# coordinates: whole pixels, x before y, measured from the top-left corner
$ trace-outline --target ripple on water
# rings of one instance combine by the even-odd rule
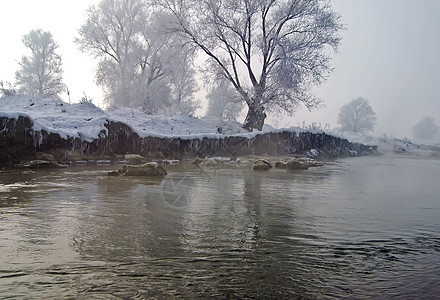
[[[301,172],[285,172],[278,170],[257,173],[243,167],[225,170],[170,171],[169,175],[178,181],[185,178],[183,187],[169,190],[170,180],[152,181],[136,178],[107,178],[104,169],[97,171],[86,166],[50,173],[19,175],[15,178],[0,176],[0,295],[7,298],[81,298],[86,299],[171,298],[304,299],[430,299],[439,294],[440,208],[438,201],[428,196],[438,194],[430,180],[423,181],[420,190],[415,190],[414,180],[422,176],[435,177],[438,170],[429,165],[429,161],[411,161],[409,169],[406,160],[375,157],[344,160],[328,164],[322,168]],[[186,192],[187,203],[174,208],[167,199]],[[384,183],[384,178],[390,178],[391,184]]]

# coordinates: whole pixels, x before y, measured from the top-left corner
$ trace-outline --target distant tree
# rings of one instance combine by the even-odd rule
[[[359,97],[342,106],[338,115],[338,122],[341,131],[351,131],[359,133],[364,133],[368,132],[373,131],[374,127],[376,124],[376,115],[372,108],[366,99]]]
[[[154,82],[163,77],[164,73],[157,58],[159,49],[145,41],[143,34],[146,25],[146,21],[149,17],[145,8],[145,0],[103,0],[96,6],[90,6],[87,13],[87,18],[79,30],[80,37],[75,40],[82,51],[89,53],[100,59],[96,76],[97,83],[103,87],[108,106],[142,106],[147,112],[153,112],[150,102],[154,101],[146,91],[151,89]],[[158,90],[162,85],[157,85]]]
[[[412,128],[413,132],[413,137],[416,139],[425,140],[429,140],[435,137],[439,129],[434,120],[432,117],[424,117]]]
[[[249,130],[257,129],[261,130],[266,117],[266,112],[292,112],[302,103],[309,109],[318,105],[320,101],[310,93],[311,87],[324,81],[331,70],[330,64],[329,49],[336,49],[340,41],[339,33],[342,28],[339,15],[332,11],[328,1],[309,0],[179,0],[155,0],[165,9],[174,15],[173,30],[205,55],[206,59],[204,78],[212,81],[227,80],[240,96],[242,101],[248,105],[248,113],[243,127]]]
[[[206,116],[216,117],[224,121],[236,120],[243,108],[243,103],[240,98],[240,96],[232,86],[226,81],[222,81],[221,83],[211,89],[207,96],[209,102],[207,111]]]
[[[166,14],[157,15],[146,0],[102,0],[98,6],[92,6],[88,9],[87,18],[79,30],[80,37],[75,40],[82,51],[87,52],[95,56],[99,61],[96,77],[97,83],[103,87],[105,94],[105,99],[109,106],[125,106],[142,108],[146,113],[156,113],[162,110],[179,109],[192,112],[196,109],[191,107],[192,96],[195,90],[194,74],[190,68],[192,60],[183,56],[187,53],[171,45],[173,41],[161,31],[161,26],[166,20]]]
[[[62,61],[61,57],[57,52],[59,46],[54,40],[50,32],[39,29],[31,31],[23,37],[22,41],[26,47],[30,49],[31,53],[27,56],[23,56],[19,63],[20,68],[16,73],[16,84],[20,93],[45,98],[59,98],[59,94],[65,90],[62,80]]]
[[[195,93],[198,89],[197,83],[195,78],[196,72],[193,66],[194,52],[187,47],[180,45],[182,44],[181,37],[169,33],[167,29],[169,26],[170,16],[166,14],[155,12],[155,34],[166,38],[166,43],[163,56],[166,59],[163,65],[166,70],[166,79],[171,89],[172,107],[166,109],[176,113],[182,113],[188,115],[193,115],[198,107],[199,109],[199,103],[195,98]]]

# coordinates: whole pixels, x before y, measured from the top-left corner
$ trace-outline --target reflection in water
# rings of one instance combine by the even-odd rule
[[[429,298],[439,293],[439,253],[440,205],[437,200],[436,179],[440,164],[433,160],[414,160],[397,157],[371,157],[345,160],[307,171],[289,172],[278,170],[267,172],[254,172],[246,168],[193,170],[172,170],[164,180],[154,181],[137,178],[107,177],[105,170],[92,170],[85,167],[62,171],[23,175],[0,173],[0,294],[5,297],[34,298],[43,295],[47,298],[96,298],[101,299],[124,298],[318,298],[329,299],[352,298]],[[425,175],[426,180],[420,181],[420,175]]]

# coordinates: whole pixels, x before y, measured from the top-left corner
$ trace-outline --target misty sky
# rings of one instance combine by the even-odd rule
[[[334,10],[340,13],[346,28],[338,54],[334,56],[333,65],[335,69],[325,84],[315,89],[315,93],[324,100],[325,107],[310,113],[306,110],[301,110],[292,118],[269,118],[268,122],[282,126],[295,126],[305,121],[309,124],[313,122],[329,123],[332,128],[336,127],[337,115],[341,106],[354,98],[361,97],[367,98],[377,115],[378,125],[374,133],[378,135],[384,134],[402,137],[411,137],[411,128],[424,116],[432,116],[440,126],[440,57],[440,19],[437,15],[440,11],[440,0],[331,0]],[[98,0],[79,0],[71,1],[49,0],[10,0],[1,2],[2,14],[0,21],[1,34],[0,59],[0,80],[14,81],[14,73],[18,67],[18,62],[26,50],[22,44],[21,37],[32,29],[40,28],[51,32],[60,47],[59,52],[63,57],[64,81],[70,88],[72,101],[78,101],[84,92],[95,99],[96,104],[101,98],[100,90],[94,85],[94,74],[96,62],[90,57],[79,52],[73,41],[78,29],[85,18],[84,12],[90,4],[98,4]]]

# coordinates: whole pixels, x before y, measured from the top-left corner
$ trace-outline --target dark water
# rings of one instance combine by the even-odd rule
[[[37,298],[98,299],[248,298],[273,299],[440,299],[440,160],[411,158],[402,156],[347,158],[305,171],[289,172],[281,170],[259,173],[244,167],[237,168],[178,171],[173,169],[163,181],[106,177],[106,167],[77,167],[59,171],[30,174],[0,173],[0,298],[33,299]]]

